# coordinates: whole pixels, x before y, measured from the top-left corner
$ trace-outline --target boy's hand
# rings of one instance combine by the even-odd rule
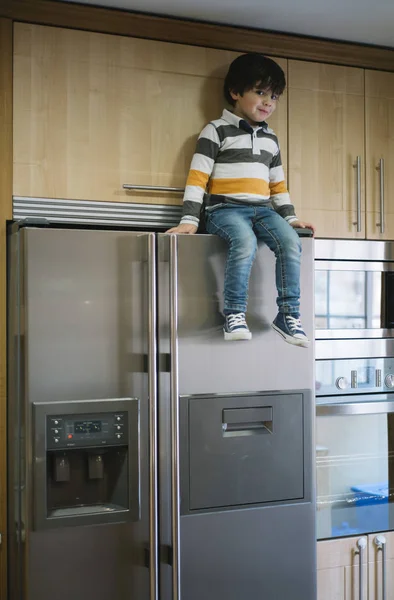
[[[306,223],[301,221],[296,220],[298,221],[293,221],[289,224],[294,228],[307,228],[312,230],[314,236],[315,233],[315,229],[314,226],[310,223]]]
[[[166,233],[189,234],[195,234],[197,231],[198,227],[194,225],[185,223],[186,224],[181,224],[166,231]]]

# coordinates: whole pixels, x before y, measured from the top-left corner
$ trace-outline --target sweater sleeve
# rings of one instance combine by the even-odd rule
[[[282,163],[280,150],[278,144],[278,152],[273,158],[271,162],[269,174],[270,180],[269,184],[270,190],[270,198],[274,208],[284,219],[290,223],[293,221],[299,220],[295,214],[295,210],[290,198],[285,179],[284,171]]]
[[[198,226],[205,192],[220,146],[220,140],[216,129],[214,125],[209,123],[202,131],[198,139],[195,153],[192,160],[186,184],[183,202],[183,209],[181,221],[182,224],[192,224]]]

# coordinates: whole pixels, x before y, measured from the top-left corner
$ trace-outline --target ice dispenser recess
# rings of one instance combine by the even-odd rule
[[[40,529],[81,525],[111,523],[139,519],[139,401],[135,398],[77,401],[33,404],[34,442],[34,529]]]

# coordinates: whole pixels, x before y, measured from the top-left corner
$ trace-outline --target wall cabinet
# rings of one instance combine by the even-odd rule
[[[317,555],[317,600],[387,600],[394,597],[394,532],[386,532],[379,534],[339,539],[318,542]],[[362,570],[360,575],[360,565]]]
[[[221,115],[223,108],[223,80],[230,62],[239,54],[233,52],[161,42],[19,23],[14,26],[14,195],[21,196],[92,200],[162,203],[176,204],[181,202],[181,195],[126,192],[122,187],[124,183],[161,186],[184,187],[197,136],[205,124]],[[287,157],[287,101],[285,97],[270,123],[282,142],[282,156]],[[286,70],[287,60],[277,59]]]
[[[289,61],[289,187],[300,218],[315,223],[318,237],[347,238],[394,239],[394,114],[394,74],[344,67],[297,61]]]
[[[14,196],[178,204],[183,200],[180,194],[124,191],[123,183],[160,186],[184,187],[197,136],[207,122],[220,116],[223,108],[222,85],[229,63],[238,55],[233,52],[81,31],[17,23],[14,32]],[[316,224],[317,237],[394,239],[394,74],[362,69],[292,60],[276,59],[287,73],[288,95],[283,97],[269,123],[279,136],[291,194],[299,218]]]
[[[288,69],[289,119],[289,187],[297,214],[301,219],[315,224],[318,237],[365,237],[365,187],[362,175],[365,167],[364,150],[365,146],[364,125],[364,70],[360,69],[290,60]],[[357,207],[361,210],[359,232],[357,232]]]
[[[394,239],[394,73],[384,73],[376,71],[365,71],[366,132],[366,177],[367,219],[367,237],[373,239]]]

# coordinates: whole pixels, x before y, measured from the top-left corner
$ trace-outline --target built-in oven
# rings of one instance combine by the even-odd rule
[[[316,286],[315,306],[316,340],[315,348],[317,505],[317,533],[318,539],[364,534],[394,529],[394,244],[382,242],[316,240],[315,282]]]
[[[394,342],[385,340],[361,340],[355,341],[341,340],[335,358],[328,356],[329,349],[317,343],[316,362],[316,458],[317,480],[317,539],[346,536],[394,529],[394,412]],[[352,358],[347,358],[352,343]],[[365,356],[370,350],[375,355]],[[391,356],[383,356],[388,350]]]
[[[315,317],[316,339],[361,338],[393,337],[394,333],[394,243],[379,241],[339,240],[316,240],[315,251]]]

